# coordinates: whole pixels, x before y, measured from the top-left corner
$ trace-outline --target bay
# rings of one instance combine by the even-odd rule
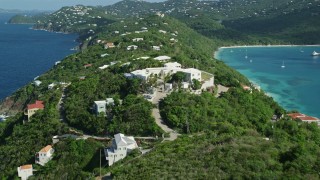
[[[320,52],[320,46],[268,46],[266,47],[244,47],[224,48],[220,48],[216,54],[216,58],[223,61],[228,65],[237,70],[248,78],[251,82],[260,86],[266,93],[272,97],[283,107],[287,110],[297,110],[308,115],[320,117],[320,56],[310,56],[313,51]]]
[[[5,24],[14,14],[4,13],[0,13],[0,91],[0,100],[8,96],[21,87],[32,81],[35,77],[40,75],[49,70],[53,66],[55,62],[61,60],[66,56],[75,52],[69,49],[71,49],[79,44],[75,41],[77,34],[65,34],[42,31],[31,30],[32,25],[20,24]]]

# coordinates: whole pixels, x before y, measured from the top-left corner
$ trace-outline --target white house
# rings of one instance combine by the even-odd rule
[[[160,51],[161,49],[161,47],[159,46],[152,46],[152,49],[156,51]]]
[[[112,98],[107,98],[106,100],[96,101],[94,101],[94,105],[95,113],[98,115],[103,112],[104,113],[106,114],[106,107],[109,105],[114,105],[114,99]]]
[[[167,56],[159,56],[153,59],[156,59],[154,60],[162,61],[166,61],[171,59],[171,57]]]
[[[133,42],[137,42],[145,40],[142,38],[135,38],[134,37]]]
[[[160,33],[166,34],[167,32],[163,30],[159,30]]]
[[[109,67],[109,65],[104,65],[100,67],[98,68],[102,70],[103,70]]]
[[[38,80],[35,80],[34,82],[35,86],[40,86],[40,85],[42,82]]]
[[[33,168],[31,164],[27,164],[29,165],[24,165],[17,168],[18,174],[18,175],[21,179],[22,180],[27,180],[28,178],[29,177],[33,175]]]
[[[52,159],[52,156],[54,152],[54,150],[51,145],[47,145],[47,146],[41,149],[36,155],[35,159],[35,163],[39,164],[43,166],[49,161]]]
[[[135,45],[131,45],[127,47],[128,52],[129,51],[131,50],[135,50],[139,47]]]
[[[48,89],[50,90],[54,88],[55,84],[56,83],[52,83],[48,85]]]
[[[178,72],[182,72],[186,74],[186,77],[185,82],[189,83],[189,85],[185,85],[184,88],[188,88],[192,82],[193,78],[201,82],[202,84],[201,89],[206,89],[210,88],[214,86],[214,75],[206,72],[204,72],[194,68],[189,68],[185,69],[181,68],[181,64],[176,62],[170,62],[164,64],[164,67],[149,68],[138,70],[131,72],[132,75],[143,80],[148,80],[150,76],[155,75],[158,77],[164,77],[168,75],[171,75]]]
[[[120,160],[125,158],[129,152],[130,153],[133,150],[137,148],[138,148],[138,146],[133,136],[126,136],[123,134],[119,133],[114,135],[114,138],[112,142],[112,146],[104,149],[105,156],[109,166],[113,165],[116,162]]]

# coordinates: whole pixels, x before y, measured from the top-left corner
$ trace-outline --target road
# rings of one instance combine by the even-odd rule
[[[156,105],[156,106],[157,107],[152,109],[152,114],[155,119],[156,123],[161,129],[167,133],[169,133],[170,137],[168,138],[163,139],[166,140],[172,141],[176,139],[181,134],[179,134],[172,129],[168,127],[162,119],[160,113],[159,108],[159,104],[160,100],[167,96],[167,93],[160,92],[156,92],[155,96],[152,101],[152,103]]]

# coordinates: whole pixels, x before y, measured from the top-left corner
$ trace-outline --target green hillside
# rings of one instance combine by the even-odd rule
[[[34,179],[93,179],[101,173],[115,179],[301,179],[319,179],[320,128],[314,123],[309,124],[287,118],[285,110],[263,92],[254,88],[248,79],[222,62],[213,58],[214,52],[219,46],[241,44],[297,43],[319,43],[316,34],[318,30],[316,8],[318,1],[305,0],[306,4],[295,1],[280,1],[226,0],[216,1],[172,0],[162,3],[151,3],[127,0],[108,7],[93,7],[83,6],[65,7],[56,12],[40,17],[34,27],[40,29],[70,33],[79,33],[79,40],[82,45],[78,52],[68,56],[37,79],[43,83],[38,86],[31,82],[14,93],[1,104],[1,108],[12,110],[13,115],[0,125],[0,179],[17,179],[17,167],[26,164],[34,164],[36,152],[52,142],[53,135],[64,136],[54,146],[55,152],[52,160],[44,166],[34,165]],[[158,107],[164,123],[181,135],[177,139],[168,142],[166,138],[171,132],[165,133],[156,122],[152,109],[158,106],[147,100],[143,94],[152,90],[160,79],[158,75],[154,75],[147,81],[137,78],[128,78],[126,73],[145,68],[163,67],[165,62],[158,61],[153,58],[165,55],[171,57],[170,62],[179,62],[183,68],[195,68],[214,75],[214,84],[228,87],[228,91],[217,95],[217,87],[195,94],[181,88],[181,72],[164,78],[163,82],[173,82],[174,91],[161,100]],[[139,146],[152,151],[143,155],[137,150],[109,168],[103,154],[103,148],[111,145],[110,138],[118,132],[137,137],[147,137],[153,140],[138,139]],[[44,101],[45,108],[36,112],[28,122],[23,111],[30,104],[38,100]],[[114,105],[108,105],[106,113],[96,114],[93,106],[95,101],[113,97]],[[243,85],[249,86],[250,90],[244,90]],[[191,86],[195,88],[197,80]],[[276,117],[279,121],[271,121]]]

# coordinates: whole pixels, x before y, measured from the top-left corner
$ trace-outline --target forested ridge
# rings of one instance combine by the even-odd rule
[[[285,110],[263,92],[255,89],[245,77],[222,62],[213,58],[213,53],[220,45],[279,42],[279,39],[268,36],[259,36],[260,28],[239,31],[241,24],[235,25],[237,14],[222,18],[227,10],[216,14],[217,18],[212,18],[204,9],[203,1],[168,1],[166,8],[176,8],[170,13],[164,11],[164,18],[148,10],[152,7],[164,8],[162,3],[150,3],[131,1],[125,1],[111,6],[114,11],[110,11],[107,7],[88,7],[82,6],[66,7],[46,17],[34,27],[66,32],[79,32],[82,47],[79,51],[67,57],[38,78],[42,83],[39,87],[32,83],[20,88],[8,99],[23,110],[29,104],[39,100],[44,101],[45,109],[38,111],[27,121],[22,111],[0,124],[0,158],[3,162],[0,168],[0,178],[5,179],[17,178],[17,167],[24,164],[34,164],[35,154],[43,147],[52,143],[52,137],[56,135],[74,134],[80,137],[84,134],[92,137],[97,136],[108,138],[119,132],[134,136],[160,137],[154,141],[138,140],[141,147],[153,149],[147,155],[140,155],[137,150],[127,158],[108,168],[104,157],[100,158],[101,149],[110,145],[110,141],[91,138],[78,140],[70,138],[62,140],[53,146],[55,153],[53,159],[44,166],[34,165],[34,179],[81,179],[94,178],[100,174],[99,161],[102,160],[102,173],[116,179],[227,179],[231,178],[264,179],[282,178],[286,179],[319,178],[319,169],[320,131],[316,123],[309,124],[287,118]],[[154,106],[141,95],[156,83],[135,78],[126,78],[125,74],[142,68],[161,67],[165,64],[153,59],[162,55],[171,56],[171,62],[178,62],[185,68],[196,68],[214,74],[215,84],[229,87],[228,91],[218,95],[216,89],[196,95],[178,88],[160,102],[159,109],[164,122],[181,135],[173,142],[162,142],[163,130],[156,124],[151,112]],[[107,107],[108,115],[96,114],[93,107],[94,101],[114,98],[114,106]],[[232,2],[239,6],[244,3],[260,10],[272,4],[256,4],[251,1],[220,1],[222,8]],[[73,23],[61,18],[66,14],[71,14],[78,9],[86,13],[74,15],[83,17],[80,23]],[[266,22],[272,16],[280,25],[282,20],[275,18],[280,14],[275,13],[271,15],[255,17]],[[185,10],[192,3],[196,6],[188,12],[188,18],[179,12],[178,7]],[[282,8],[294,7],[288,1],[275,3]],[[309,43],[307,39],[313,36],[313,31],[310,37],[303,36],[298,41]],[[114,43],[115,48],[104,48],[107,41]],[[252,20],[248,17],[242,22],[245,27]],[[281,37],[285,43],[291,41],[291,36]],[[126,49],[131,45],[137,45],[137,50]],[[153,50],[152,45],[161,47],[160,51]],[[50,83],[56,83],[53,89],[47,89]],[[251,90],[243,90],[242,85],[250,86]],[[132,10],[122,9],[127,4]],[[133,38],[144,38],[134,43]],[[272,121],[272,117],[278,117],[277,121]],[[104,70],[98,67],[108,66]],[[47,26],[50,21],[56,22]],[[84,22],[90,16],[90,21]],[[148,31],[140,32],[143,28]],[[203,16],[198,13],[203,12]]]

